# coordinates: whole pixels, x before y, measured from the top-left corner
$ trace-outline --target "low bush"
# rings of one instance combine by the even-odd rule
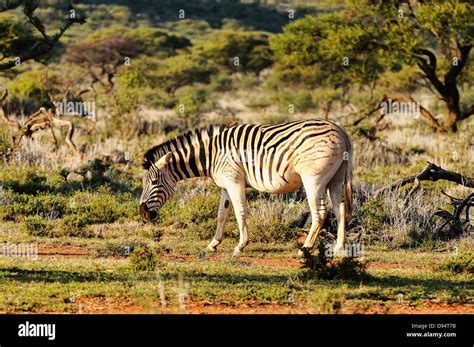
[[[29,235],[34,236],[48,237],[53,236],[54,232],[53,231],[53,224],[49,221],[44,219],[40,216],[36,215],[27,216],[24,221],[24,225],[26,230]]]
[[[326,247],[327,243],[323,240],[319,240],[317,247],[317,252],[314,256],[308,249],[303,249],[303,259],[304,265],[307,270],[304,276],[307,279],[316,277],[317,278],[329,280],[359,280],[368,276],[366,272],[366,266],[365,262],[355,257],[329,257],[326,253]]]
[[[467,274],[474,274],[474,251],[463,247],[457,250],[455,254],[449,257],[443,262],[440,264],[439,269],[448,271],[453,273],[460,274],[462,273]]]
[[[63,197],[46,193],[42,193],[35,195],[24,194],[26,193],[16,194],[10,190],[4,195],[4,203],[0,205],[0,215],[2,220],[19,221],[24,219],[25,217],[35,215],[49,219],[57,219],[64,215],[67,209],[67,199]]]
[[[101,186],[94,192],[77,192],[70,198],[70,208],[72,212],[83,216],[90,224],[101,223],[110,223],[124,219],[131,219],[138,218],[138,203],[129,193],[123,194],[114,194],[108,186]]]
[[[79,237],[89,237],[92,235],[87,230],[87,226],[91,224],[89,220],[86,215],[80,214],[72,214],[66,216],[62,219],[60,221],[57,228],[59,234],[66,236]]]
[[[146,238],[156,242],[159,242],[163,234],[163,230],[161,227],[153,225],[148,225],[138,230],[138,236]]]
[[[144,245],[137,245],[134,249],[130,256],[130,262],[133,270],[137,272],[142,271],[153,271],[157,264],[157,260],[155,252],[150,248]]]

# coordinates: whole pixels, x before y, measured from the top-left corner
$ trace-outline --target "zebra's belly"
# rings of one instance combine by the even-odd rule
[[[247,186],[258,190],[262,192],[265,192],[279,194],[293,192],[301,188],[302,187],[302,183],[301,179],[299,175],[293,175],[292,179],[287,179],[286,181],[279,177],[275,179],[273,179],[271,183],[267,181],[255,183],[256,182],[247,182]]]

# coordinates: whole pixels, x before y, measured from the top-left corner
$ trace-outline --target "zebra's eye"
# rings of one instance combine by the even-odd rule
[[[150,182],[154,185],[157,185],[158,184],[158,180],[153,180]]]

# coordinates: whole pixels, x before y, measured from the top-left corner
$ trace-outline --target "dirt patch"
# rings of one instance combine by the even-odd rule
[[[343,305],[342,313],[355,314],[474,314],[474,304],[451,304],[442,302],[428,301],[424,301],[418,304],[402,303],[379,303],[372,305],[358,305],[347,303]]]
[[[133,314],[148,313],[144,309],[137,305],[132,298],[120,296],[121,297],[107,297],[82,297],[76,298],[74,302],[71,303],[72,309],[75,313],[84,314]]]
[[[277,303],[263,303],[255,301],[249,301],[239,304],[215,303],[202,301],[200,302],[192,302],[187,305],[184,313],[191,314],[308,314],[313,313],[309,309],[293,305]]]
[[[280,303],[267,303],[251,300],[237,304],[225,302],[189,301],[181,307],[177,306],[167,306],[163,307],[159,302],[152,306],[143,306],[130,297],[80,297],[75,299],[71,304],[70,311],[75,313],[84,314],[184,314],[311,314],[311,310],[299,306]],[[54,312],[46,311],[40,313],[56,313]]]
[[[368,269],[381,270],[404,269],[429,269],[434,268],[434,266],[424,265],[419,265],[407,263],[389,263],[373,261],[368,261],[367,263],[367,267]]]
[[[303,307],[297,304],[279,303],[267,303],[251,300],[241,303],[198,301],[189,301],[181,307],[173,306],[162,307],[159,302],[152,306],[143,306],[132,297],[79,297],[70,303],[70,307],[66,312],[85,314],[205,314],[316,314],[320,313],[317,308]],[[431,301],[425,301],[416,305],[408,303],[391,303],[361,304],[343,303],[340,314],[474,314],[474,304],[468,304],[462,305]],[[34,313],[64,313],[46,310]],[[20,312],[7,312],[11,313],[22,313]]]

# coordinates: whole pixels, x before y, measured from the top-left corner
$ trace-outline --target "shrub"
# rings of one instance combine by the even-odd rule
[[[16,221],[32,215],[37,215],[43,218],[54,219],[60,218],[66,211],[67,207],[66,199],[60,196],[43,193],[34,196],[26,194],[15,194],[10,190],[6,195],[6,203],[0,205],[0,213],[1,219],[6,220]]]
[[[130,194],[122,194],[118,195],[113,193],[109,187],[105,186],[101,186],[94,192],[78,192],[72,197],[71,202],[73,204],[72,209],[75,213],[83,215],[91,223],[111,223],[124,218],[133,218],[137,217],[138,206],[136,201],[132,198]]]
[[[343,305],[343,301],[344,297],[340,293],[336,293],[327,291],[316,291],[311,297],[311,304],[314,305],[318,312],[324,314],[335,314],[339,313]]]
[[[195,199],[185,204],[181,210],[180,215],[180,219],[187,227],[190,234],[198,237],[196,238],[203,240],[211,238],[214,234],[217,223],[217,213],[220,200],[218,194],[207,194],[207,196],[201,196],[195,197]]]
[[[293,105],[295,112],[306,112],[311,110],[315,108],[316,106],[312,99],[311,93],[307,91],[301,91],[297,92],[293,91],[281,91],[274,97],[275,101],[280,105],[283,110],[288,110],[289,104]]]
[[[204,113],[212,109],[214,103],[207,90],[207,89],[200,87],[189,87],[188,86],[181,88],[177,94],[178,98],[176,106],[176,116],[180,121],[183,128],[185,129],[194,128],[200,124],[203,113]]]
[[[4,126],[0,126],[0,155],[6,154],[8,149],[12,146],[12,139],[10,131],[10,129]]]
[[[190,54],[182,54],[165,59],[159,60],[151,60],[147,59],[145,70],[148,71],[148,77],[150,86],[155,88],[157,87],[165,91],[170,94],[173,94],[178,88],[195,83],[209,83],[211,75],[214,73],[214,68],[205,60]]]
[[[183,198],[180,200],[173,199],[167,202],[162,208],[159,213],[158,219],[161,225],[169,226],[174,225],[182,229],[186,229],[186,233],[201,240],[206,240],[213,237],[217,224],[217,216],[220,199],[220,196],[217,189],[211,191],[197,192],[192,191],[184,194]],[[231,210],[227,221],[225,231],[236,230],[234,214]]]
[[[134,271],[153,271],[157,265],[157,261],[155,252],[148,247],[143,245],[138,245],[133,251],[130,255],[130,262]]]
[[[43,169],[38,165],[22,165],[14,163],[15,164],[4,165],[0,171],[0,180],[5,188],[9,188],[16,193],[35,194],[40,191],[41,192],[48,191],[52,188],[46,184],[46,176]]]
[[[219,74],[211,77],[209,88],[212,91],[220,92],[224,92],[232,90],[233,84],[233,80],[231,77],[224,75]]]
[[[220,30],[216,35],[206,42],[202,48],[202,56],[207,60],[218,66],[226,71],[233,72],[237,71],[244,72],[251,72],[258,75],[263,70],[272,65],[272,54],[269,47],[268,34],[257,32],[233,31],[229,30]],[[239,64],[235,65],[235,58],[239,57]]]
[[[415,193],[409,198],[406,197],[406,191],[398,191],[389,192],[383,196],[376,198],[370,198],[360,204],[360,208],[355,208],[354,211],[358,216],[359,222],[373,241],[390,245],[390,247],[415,247],[423,244],[427,245],[433,241],[434,237],[432,233],[433,223],[431,217],[434,211],[432,206],[426,204],[422,192]]]
[[[329,280],[339,279],[340,280],[358,280],[367,277],[366,268],[366,263],[354,257],[337,257],[329,258],[326,254],[326,245],[324,240],[320,240],[317,245],[317,254],[313,255],[309,250],[303,248],[303,257],[304,265],[308,270],[305,274],[305,278],[317,278]]]
[[[384,209],[383,203],[383,199],[372,199],[368,201],[368,202],[361,206],[361,210],[360,210],[362,217],[367,229],[372,230],[380,230],[386,222],[388,218]]]
[[[28,216],[24,220],[26,230],[29,235],[34,236],[40,236],[45,237],[52,236],[52,231],[53,227],[51,222],[45,220],[41,217],[36,215]]]
[[[445,270],[454,273],[459,274],[463,273],[468,274],[474,274],[474,251],[464,248],[460,248],[456,253],[456,254],[451,256],[444,261],[439,267],[440,270]]]
[[[64,217],[60,222],[58,226],[60,234],[67,236],[79,237],[90,236],[86,231],[86,227],[91,224],[89,220],[86,215],[76,214],[72,214]]]
[[[152,225],[150,225],[139,229],[138,235],[149,239],[156,242],[160,241],[161,238],[163,234],[163,232],[162,228]]]

